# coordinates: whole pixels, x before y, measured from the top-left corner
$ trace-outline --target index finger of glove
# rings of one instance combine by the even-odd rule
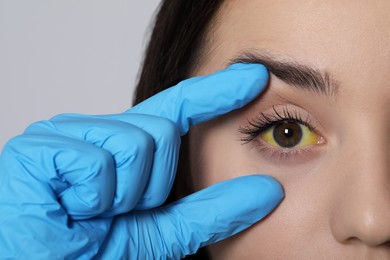
[[[267,69],[262,64],[233,64],[227,68],[207,76],[201,76],[182,81],[177,85],[165,90],[130,109],[126,113],[135,113],[152,115],[166,118],[176,123],[180,130],[181,135],[187,133],[190,127],[197,124],[242,107],[254,99],[267,85],[269,77]]]

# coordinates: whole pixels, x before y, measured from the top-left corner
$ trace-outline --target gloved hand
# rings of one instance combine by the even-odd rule
[[[0,258],[52,259],[63,258],[101,258],[113,259],[124,258],[139,259],[178,258],[195,252],[200,247],[228,237],[254,224],[270,212],[282,200],[283,192],[278,182],[270,177],[258,175],[247,176],[225,181],[193,194],[167,206],[159,207],[167,198],[174,180],[180,145],[180,136],[186,133],[190,126],[210,119],[241,107],[256,97],[268,83],[268,73],[263,65],[237,64],[211,75],[188,79],[154,96],[124,113],[115,115],[91,116],[68,114],[56,116],[50,120],[32,124],[22,135],[10,140],[4,148],[0,160]]]

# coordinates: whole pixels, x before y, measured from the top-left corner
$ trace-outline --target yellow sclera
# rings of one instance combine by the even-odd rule
[[[308,128],[308,127],[304,125],[299,123],[294,124],[298,125],[302,135],[299,141],[296,145],[292,147],[288,147],[288,149],[299,148],[300,148],[311,145],[317,144],[319,140],[319,136]],[[269,129],[262,133],[261,138],[265,141],[272,146],[276,148],[282,148],[286,149],[287,148],[282,146],[275,140],[274,136],[275,126],[273,126],[269,128]]]

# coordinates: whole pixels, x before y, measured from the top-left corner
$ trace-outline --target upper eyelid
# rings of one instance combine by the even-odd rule
[[[294,109],[289,108],[286,106],[283,107],[281,112],[278,111],[275,107],[276,106],[272,106],[272,114],[268,112],[260,112],[257,116],[257,117],[251,120],[256,120],[257,123],[262,125],[266,123],[267,122],[276,123],[285,120],[293,120],[306,125],[307,126],[312,130],[316,130],[317,126],[317,124],[312,122],[311,118],[307,112],[306,116],[303,116],[302,113]],[[251,126],[252,124],[253,126],[253,121],[249,120],[248,122],[252,122]]]

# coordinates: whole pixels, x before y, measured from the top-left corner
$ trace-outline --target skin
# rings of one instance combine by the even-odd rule
[[[275,54],[287,59],[314,67],[322,72],[327,71],[338,84],[336,96],[326,96],[292,87],[272,75],[267,91],[245,108],[193,128],[190,132],[190,146],[191,176],[196,191],[215,183],[238,176],[261,173],[273,176],[281,182],[285,190],[285,199],[278,208],[265,219],[244,232],[210,247],[209,251],[214,259],[390,259],[390,134],[390,2],[386,0],[348,0],[310,1],[304,0],[284,1],[228,0],[222,5],[205,47],[205,55],[194,75],[203,75],[222,69],[237,53],[248,49]],[[245,144],[239,140],[244,137],[239,128],[248,126],[247,122],[259,116],[261,112],[270,114],[273,106],[297,111],[304,118],[309,117],[311,123],[315,124],[322,142],[308,146],[306,150],[288,158],[277,156],[268,149],[259,149],[259,143],[264,142],[260,136],[255,141]]]

